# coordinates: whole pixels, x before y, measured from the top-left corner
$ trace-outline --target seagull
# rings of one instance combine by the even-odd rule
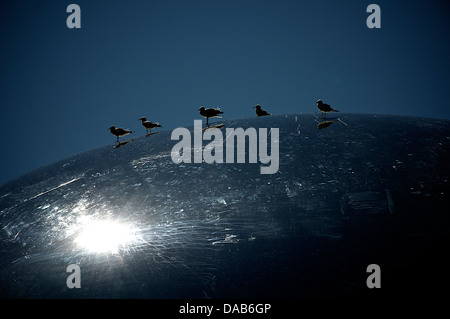
[[[135,132],[133,131],[120,128],[116,128],[115,126],[111,126],[109,129],[111,133],[117,137],[117,142],[119,142],[119,137],[121,137],[129,134]]]
[[[320,98],[317,102],[317,106],[318,108],[322,113],[322,119],[325,112],[325,116],[326,118],[326,113],[331,112],[339,112],[339,111],[332,108],[331,107],[330,105],[323,103],[321,99]]]
[[[254,108],[256,109],[256,114],[258,117],[262,116],[271,115],[273,115],[264,110],[262,110],[260,105],[259,104],[253,107]]]
[[[200,115],[207,118],[207,122],[206,124],[208,127],[208,121],[210,117],[216,117],[220,118],[222,117],[218,115],[224,113],[219,109],[221,108],[209,108],[205,109],[203,106],[199,108]]]
[[[151,129],[158,127],[162,127],[159,123],[151,122],[152,121],[147,121],[146,117],[141,117],[141,118],[137,120],[141,120],[142,124],[146,129],[146,132],[147,134],[149,129],[151,133]]]

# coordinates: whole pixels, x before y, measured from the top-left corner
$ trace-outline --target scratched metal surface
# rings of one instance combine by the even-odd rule
[[[308,113],[261,118],[224,121],[223,134],[228,127],[279,128],[279,171],[272,175],[260,175],[260,163],[252,164],[174,164],[169,153],[177,142],[170,139],[170,130],[147,137],[141,136],[118,148],[112,144],[71,157],[35,171],[0,187],[0,297],[51,298],[169,298],[322,297],[351,296],[365,290],[365,267],[372,263],[381,263],[385,273],[395,276],[397,269],[420,257],[423,249],[448,238],[450,225],[447,209],[449,203],[450,121],[382,115],[342,114],[335,122],[321,123],[317,116]],[[81,289],[69,289],[66,285],[68,264],[79,264],[81,271]],[[98,247],[95,242],[112,225],[127,225],[113,229],[107,240],[116,243],[114,247]],[[85,235],[88,228],[95,234]]]

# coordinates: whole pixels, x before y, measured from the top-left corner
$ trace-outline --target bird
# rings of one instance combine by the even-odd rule
[[[253,107],[254,108],[256,109],[256,114],[258,117],[262,116],[271,115],[273,115],[264,110],[262,110],[260,105],[259,104]]]
[[[323,103],[321,99],[320,98],[317,102],[317,106],[318,108],[322,113],[322,119],[325,112],[325,116],[326,118],[326,113],[331,112],[339,112],[339,111],[332,108],[331,107],[330,105]]]
[[[141,118],[137,120],[140,120],[142,124],[146,129],[146,132],[147,134],[149,129],[151,133],[151,131],[152,129],[158,127],[163,127],[156,122],[147,121],[146,117],[141,117]]]
[[[220,118],[222,117],[218,115],[224,113],[219,109],[221,108],[209,108],[205,109],[203,106],[199,108],[200,115],[208,119],[206,124],[208,127],[208,122],[210,117],[216,117]]]
[[[109,129],[111,133],[117,137],[117,142],[119,142],[119,137],[121,137],[135,132],[133,131],[120,128],[116,128],[115,126],[111,126]]]

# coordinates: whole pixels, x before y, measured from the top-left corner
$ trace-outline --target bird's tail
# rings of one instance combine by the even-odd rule
[[[338,110],[334,109],[331,111],[336,112],[341,112]]]

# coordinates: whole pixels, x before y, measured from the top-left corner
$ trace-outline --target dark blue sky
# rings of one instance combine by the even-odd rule
[[[252,106],[258,103],[274,114],[305,113],[316,112],[315,101],[320,98],[343,112],[385,113],[450,119],[450,66],[449,51],[450,11],[447,1],[333,1],[265,0],[103,1],[32,1],[10,0],[0,2],[0,79],[1,163],[0,184],[41,166],[74,154],[113,142],[115,138],[106,129],[111,125],[137,130],[136,137],[144,132],[137,119],[142,116],[161,123],[165,129],[193,125],[193,119],[199,119],[198,106],[221,106],[225,119],[255,116]],[[381,6],[381,29],[368,29],[366,8],[371,2]],[[74,2],[81,7],[81,29],[68,29],[66,7]]]

